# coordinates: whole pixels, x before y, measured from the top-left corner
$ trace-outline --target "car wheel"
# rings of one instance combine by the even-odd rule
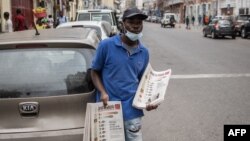
[[[216,36],[214,32],[210,33],[212,34],[212,38],[215,39],[216,39]]]
[[[236,35],[232,35],[232,39],[236,39]]]
[[[203,32],[203,36],[206,37],[207,37],[207,35],[204,29]]]
[[[241,36],[242,38],[246,38],[247,37],[245,31],[245,29],[243,27],[241,31]]]

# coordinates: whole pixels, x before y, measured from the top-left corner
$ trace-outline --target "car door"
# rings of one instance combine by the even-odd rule
[[[212,34],[212,33],[215,29],[214,28],[215,24],[219,21],[216,20],[214,20],[210,22],[208,26],[208,34]]]

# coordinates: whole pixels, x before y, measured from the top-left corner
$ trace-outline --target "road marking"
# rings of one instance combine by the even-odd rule
[[[243,77],[250,77],[250,73],[245,73],[247,74],[199,74],[183,75],[173,75],[172,74],[171,79],[193,79],[208,78],[228,78]]]

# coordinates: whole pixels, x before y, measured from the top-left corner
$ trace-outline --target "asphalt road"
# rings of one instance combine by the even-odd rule
[[[149,23],[144,23],[143,38],[144,45],[147,46],[150,52],[150,62],[154,69],[159,71],[170,68],[172,69],[172,74],[164,102],[159,107],[157,110],[145,113],[143,120],[143,135],[144,141],[223,141],[224,136],[223,129],[225,124],[250,124],[250,39],[242,39],[238,36],[235,40],[230,38],[218,39],[204,38],[200,29],[195,29],[187,30],[183,28],[161,28],[159,24]]]

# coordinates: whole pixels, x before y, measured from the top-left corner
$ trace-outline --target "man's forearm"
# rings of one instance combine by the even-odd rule
[[[105,89],[104,88],[102,81],[101,82],[101,77],[99,72],[94,70],[91,70],[91,76],[93,83],[97,89],[102,93],[100,94],[106,93]]]

